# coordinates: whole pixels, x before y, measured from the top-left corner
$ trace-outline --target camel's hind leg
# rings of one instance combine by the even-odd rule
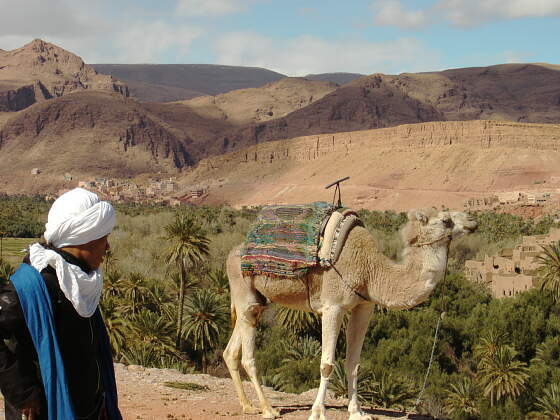
[[[232,314],[235,320],[235,327],[229,342],[224,352],[224,358],[233,381],[244,412],[253,414],[261,411],[264,418],[271,419],[279,416],[279,412],[273,409],[265,396],[257,376],[255,357],[256,324],[260,314],[264,308],[262,299],[247,280],[243,279],[240,268],[239,247],[231,252],[227,262],[227,270],[230,284],[232,304]],[[261,405],[261,410],[254,408],[249,401],[243,389],[239,371],[240,360],[254,386]]]

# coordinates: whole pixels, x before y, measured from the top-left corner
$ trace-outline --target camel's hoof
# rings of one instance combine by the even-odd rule
[[[242,410],[244,414],[258,414],[262,411],[260,409],[251,405],[247,406],[244,406]]]
[[[325,413],[312,413],[308,420],[327,420]]]
[[[265,419],[274,419],[280,417],[280,412],[277,410],[273,408],[269,408],[271,409],[264,411],[262,417]]]

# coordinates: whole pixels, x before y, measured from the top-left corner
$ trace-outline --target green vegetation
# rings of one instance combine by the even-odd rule
[[[208,391],[209,387],[205,385],[201,385],[193,383],[185,382],[166,382],[165,381],[164,386],[172,388],[180,389],[190,391]]]
[[[510,298],[496,301],[480,286],[467,282],[463,275],[464,262],[518,244],[522,236],[546,233],[555,224],[548,216],[533,222],[509,215],[486,212],[474,214],[480,226],[477,232],[452,244],[446,277],[427,302],[411,310],[396,312],[377,309],[364,343],[359,383],[362,402],[367,405],[410,409],[418,396],[429,361],[436,323],[442,312],[446,313],[441,325],[430,377],[419,410],[434,416],[458,419],[486,419],[559,418],[560,354],[560,308],[558,304],[559,262],[560,244],[553,245],[543,258],[542,286]],[[118,225],[110,238],[112,249],[104,264],[105,274],[102,308],[117,361],[151,367],[177,368],[185,372],[200,370],[221,374],[226,373],[221,354],[231,333],[227,279],[224,265],[229,249],[242,241],[258,209],[235,210],[228,207],[183,207],[175,210],[164,206],[118,206]],[[300,392],[317,386],[319,381],[321,325],[317,316],[272,305],[257,328],[257,363],[264,384],[283,391]],[[397,259],[402,246],[397,231],[407,219],[404,213],[359,211],[363,221],[388,256]],[[1,220],[43,220],[49,206],[33,199],[14,198],[0,201]],[[333,374],[332,389],[341,396],[346,392],[344,368],[345,339],[343,330],[337,346],[338,360]]]

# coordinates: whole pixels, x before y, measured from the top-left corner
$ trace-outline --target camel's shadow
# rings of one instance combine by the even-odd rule
[[[381,416],[396,418],[403,418],[421,420],[435,419],[433,417],[416,414],[412,414],[404,412],[398,412],[376,408],[374,409],[363,409],[364,413],[373,415],[374,416]],[[279,410],[281,415],[297,412],[306,412],[311,410],[313,404],[291,404],[289,405],[275,405],[275,408]],[[331,409],[336,410],[347,411],[347,405],[324,405],[327,410]]]

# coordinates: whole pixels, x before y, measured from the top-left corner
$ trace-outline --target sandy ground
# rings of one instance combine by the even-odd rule
[[[227,378],[218,378],[202,374],[190,374],[184,375],[175,370],[144,369],[136,366],[128,367],[116,364],[116,372],[120,396],[120,405],[125,419],[176,419],[207,420],[225,417],[234,417],[238,419],[260,419],[261,415],[246,415],[242,413],[231,380]],[[267,388],[266,393],[274,407],[279,409],[282,419],[307,419],[317,390],[313,390],[298,395],[279,392]],[[333,420],[348,419],[345,402],[328,396],[328,419]],[[188,382],[208,386],[209,391],[188,391],[170,388],[163,384],[168,381]],[[378,420],[386,419],[405,418],[405,414],[383,410],[367,410]],[[252,385],[245,381],[244,386],[250,399],[256,402],[256,397]],[[420,415],[410,417],[420,419]]]
[[[115,368],[119,392],[119,403],[124,419],[163,420],[179,419],[192,420],[208,420],[226,417],[234,417],[240,420],[261,420],[261,415],[246,415],[242,413],[231,380],[203,374],[183,374],[173,369],[154,369],[116,364]],[[300,394],[289,394],[275,391],[269,388],[264,389],[272,405],[280,411],[281,419],[302,420],[308,419],[310,409],[316,394],[316,389]],[[338,400],[329,394],[327,402],[329,420],[340,420],[348,418],[345,400]],[[208,386],[208,391],[190,391],[166,387],[164,382],[185,382]],[[405,413],[376,409],[365,410],[379,420],[406,418]],[[250,383],[244,381],[244,387],[250,399],[256,403],[256,396]],[[412,419],[427,419],[427,417],[411,415]],[[4,419],[3,411],[0,411],[0,420]]]

